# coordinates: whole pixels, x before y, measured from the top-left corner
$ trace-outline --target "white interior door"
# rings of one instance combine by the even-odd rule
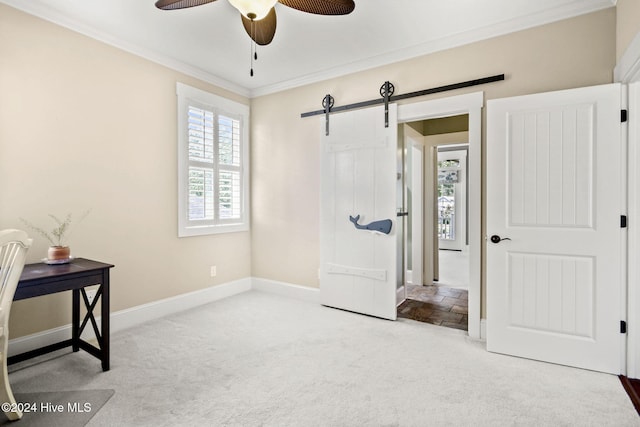
[[[620,373],[624,352],[620,321],[624,319],[623,232],[620,222],[624,199],[624,164],[621,158],[620,111],[621,86],[615,84],[489,101],[487,105],[487,350],[615,374]],[[491,235],[511,239],[492,243]]]
[[[322,119],[321,159],[320,266],[320,295],[322,304],[333,307],[389,319],[396,320],[396,184],[397,108],[393,103],[389,108],[389,126],[385,127],[383,106],[335,114],[330,117],[330,134],[325,136],[325,123]],[[391,223],[390,231],[385,229]]]

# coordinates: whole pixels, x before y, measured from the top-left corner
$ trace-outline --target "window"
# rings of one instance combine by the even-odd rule
[[[460,161],[455,159],[447,159],[449,160],[438,161],[438,238],[446,240],[456,240],[456,232],[455,228],[456,220],[456,185],[459,181],[459,177]]]
[[[178,83],[177,87],[178,103],[178,233],[179,237],[248,230],[248,131],[249,107],[245,105]]]

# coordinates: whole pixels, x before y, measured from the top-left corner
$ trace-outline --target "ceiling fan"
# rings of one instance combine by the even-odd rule
[[[294,9],[309,13],[321,15],[345,15],[351,13],[355,7],[354,0],[228,0],[240,12],[244,28],[251,38],[259,45],[267,45],[272,41],[276,30],[276,15],[274,6],[277,2]],[[154,4],[158,8],[164,10],[182,9],[211,3],[217,0],[159,0]]]

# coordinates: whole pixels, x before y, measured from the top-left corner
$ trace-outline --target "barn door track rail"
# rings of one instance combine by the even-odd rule
[[[383,84],[380,89],[381,98],[340,106],[334,106],[335,99],[329,94],[324,97],[322,103],[323,109],[300,114],[302,118],[324,114],[326,117],[326,135],[329,135],[329,115],[333,113],[366,107],[381,104],[385,104],[385,127],[388,127],[388,107],[389,103],[405,99],[464,88],[505,80],[505,74],[500,74],[487,77],[421,90],[399,95],[393,95],[394,91],[394,86],[388,80]]]

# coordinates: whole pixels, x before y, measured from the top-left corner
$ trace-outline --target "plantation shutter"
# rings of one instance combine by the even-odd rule
[[[219,168],[218,173],[218,216],[221,222],[232,221],[238,220],[241,216],[241,187],[241,157],[240,120],[227,114],[220,114],[218,117],[218,149],[217,164]]]
[[[187,218],[190,226],[203,226],[236,223],[242,221],[243,208],[242,181],[242,118],[190,100],[188,107],[188,188]]]

